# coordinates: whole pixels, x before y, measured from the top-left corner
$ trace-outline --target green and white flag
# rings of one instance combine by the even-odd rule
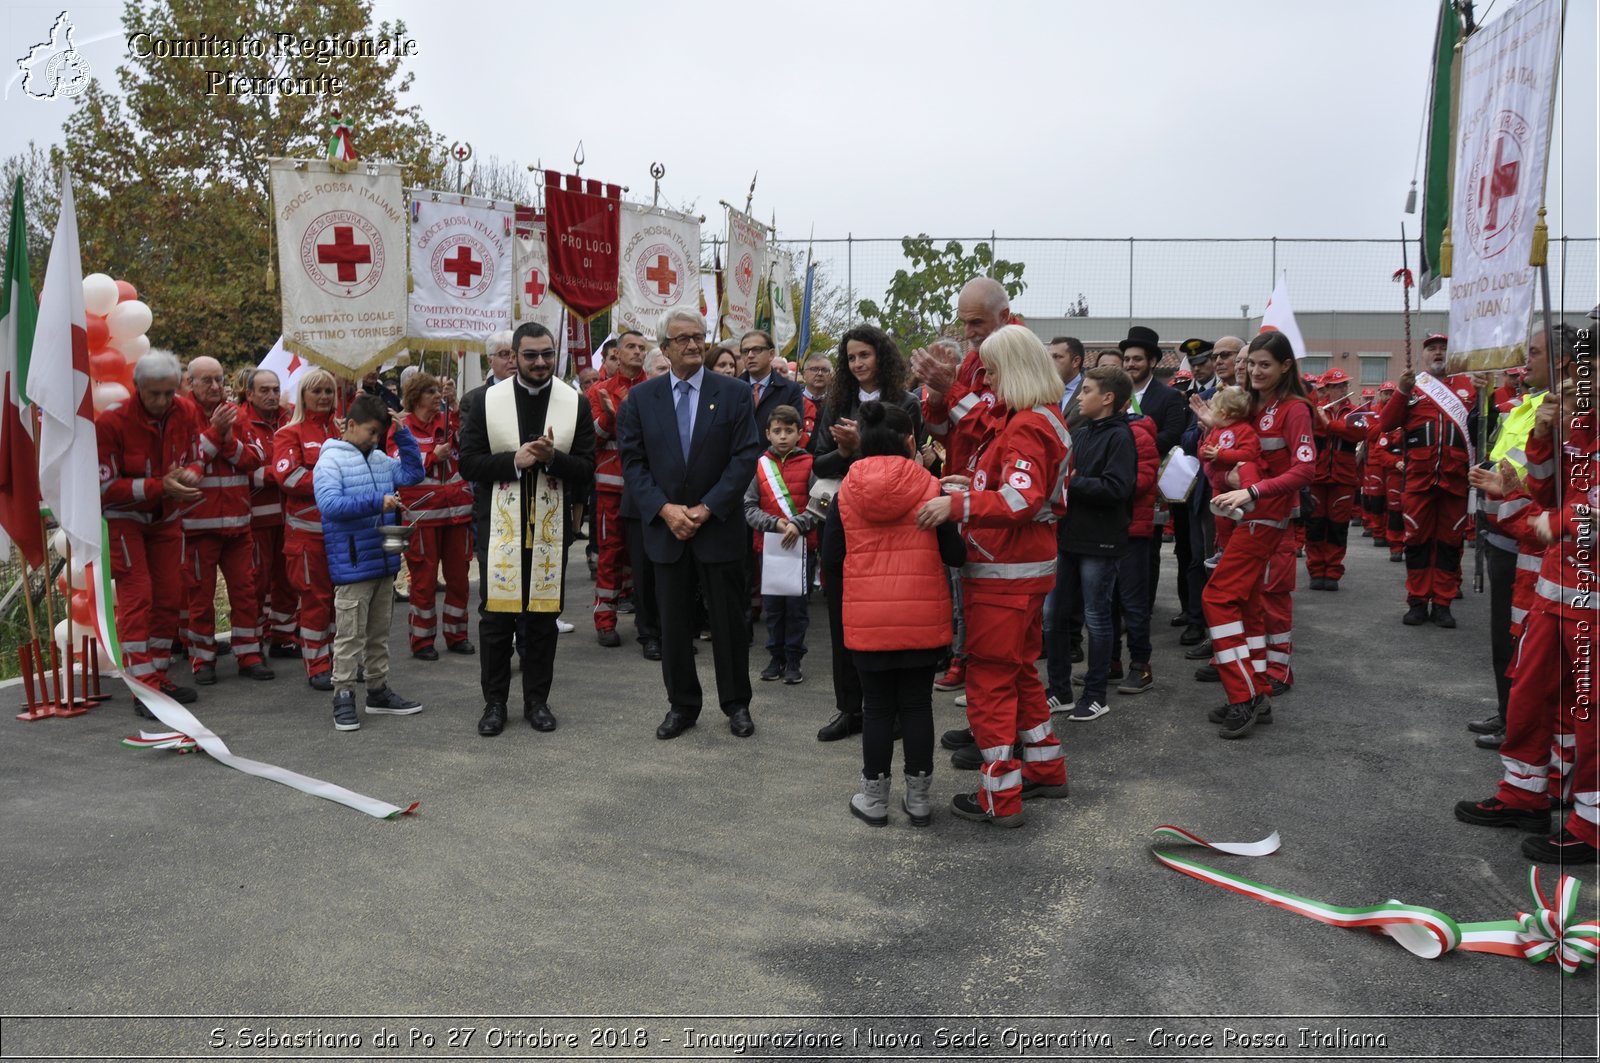
[[[1450,219],[1449,174],[1453,164],[1454,118],[1452,112],[1455,48],[1461,34],[1461,23],[1452,0],[1440,0],[1429,92],[1427,124],[1427,156],[1422,212],[1422,229],[1419,280],[1420,297],[1426,299],[1437,292],[1441,281],[1439,269],[1442,234]]]

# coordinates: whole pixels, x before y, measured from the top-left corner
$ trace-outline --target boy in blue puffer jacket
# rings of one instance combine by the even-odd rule
[[[353,692],[357,664],[364,659],[368,714],[410,715],[421,711],[423,705],[400,696],[387,685],[388,639],[392,616],[394,579],[401,562],[400,553],[385,553],[380,527],[397,523],[398,487],[417,484],[425,472],[416,440],[402,424],[393,434],[400,458],[389,458],[382,445],[389,433],[390,413],[380,397],[362,394],[351,403],[340,439],[325,443],[312,476],[331,579],[335,586],[334,725],[340,732],[360,729]]]

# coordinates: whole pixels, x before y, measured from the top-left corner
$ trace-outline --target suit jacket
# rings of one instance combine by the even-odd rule
[[[678,433],[674,389],[678,378],[670,372],[635,385],[618,413],[618,439],[626,491],[642,522],[646,555],[655,564],[671,564],[681,559],[687,545],[695,558],[709,563],[742,560],[750,550],[750,535],[744,519],[743,498],[764,447],[757,430],[750,384],[706,370],[703,375],[688,461],[684,459]],[[703,502],[713,515],[687,543],[676,538],[658,512],[668,503],[692,506]]]
[[[1157,429],[1157,445],[1158,455],[1163,456],[1179,443],[1188,424],[1189,414],[1186,397],[1158,380],[1152,379],[1140,404],[1141,412],[1155,421]]]
[[[773,410],[780,405],[789,405],[804,418],[804,388],[797,382],[781,376],[775,370],[769,374],[758,406],[753,410],[759,437],[765,446],[767,425]],[[745,373],[737,378],[745,384],[747,391],[752,391],[753,383],[749,374]],[[806,449],[815,454],[818,433],[813,432]]]
[[[1070,433],[1088,423],[1088,418],[1081,413],[1079,401],[1081,393],[1083,378],[1081,372],[1077,380],[1077,386],[1063,409],[1063,419]]]

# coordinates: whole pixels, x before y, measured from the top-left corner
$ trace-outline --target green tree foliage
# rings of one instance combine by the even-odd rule
[[[969,254],[959,241],[948,241],[941,250],[927,234],[904,238],[901,246],[911,268],[898,270],[890,282],[883,303],[863,298],[856,307],[863,318],[876,323],[906,347],[919,347],[942,334],[944,327],[954,318],[954,302],[962,286],[976,276],[990,276],[1002,284],[1013,299],[1027,287],[1022,279],[1025,264],[995,258],[989,242],[978,242]]]
[[[409,184],[437,181],[436,144],[417,105],[402,102],[413,81],[394,51],[371,57],[319,59],[312,53],[201,59],[138,57],[136,48],[116,71],[121,96],[92,81],[66,124],[66,156],[72,169],[85,268],[132,281],[154,312],[151,341],[184,357],[205,353],[239,364],[260,358],[280,332],[279,292],[266,288],[270,227],[267,157],[324,158],[334,106],[353,124],[353,142],[361,158],[399,163]],[[150,5],[128,0],[121,17],[126,34],[148,33],[151,39],[237,38],[242,32],[275,45],[278,32],[310,40],[360,36],[405,38],[404,23],[373,23],[371,0],[158,0]],[[213,93],[210,70],[243,78],[340,78],[340,95]]]

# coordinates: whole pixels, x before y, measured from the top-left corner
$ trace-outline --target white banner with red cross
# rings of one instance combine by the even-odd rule
[[[561,343],[564,336],[563,308],[560,302],[549,290],[549,269],[544,225],[541,221],[521,224],[516,236],[516,318],[518,322],[529,321],[543,324]]]
[[[411,350],[483,351],[485,337],[491,332],[512,327],[514,266],[513,204],[441,192],[414,190],[411,197],[411,287],[407,331]]]
[[[767,228],[753,218],[730,207],[727,211],[727,254],[723,300],[722,337],[739,337],[746,331],[755,327],[759,288],[766,279],[766,252]]]
[[[1525,0],[1466,39],[1462,53],[1457,114],[1457,139],[1450,223],[1452,251],[1448,372],[1481,371],[1521,365],[1527,361],[1527,339],[1539,271],[1529,264],[1534,229],[1544,197],[1563,21],[1563,0]]]
[[[619,333],[626,329],[636,329],[654,342],[658,322],[669,310],[681,309],[699,312],[700,223],[697,217],[639,204],[623,203],[620,224],[619,300],[613,311],[612,332]]]
[[[363,375],[406,347],[407,268],[406,257],[406,204],[398,165],[371,163],[343,164],[320,160],[271,159],[269,164],[282,309],[282,335],[285,349],[348,378]]]

